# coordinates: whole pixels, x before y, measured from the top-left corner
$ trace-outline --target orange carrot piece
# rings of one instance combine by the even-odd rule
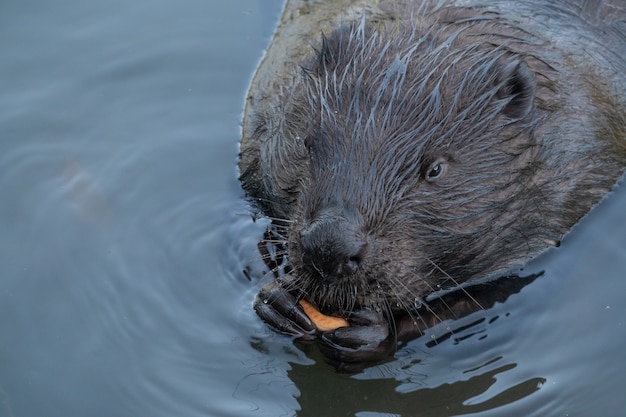
[[[306,300],[300,300],[300,303],[305,313],[311,320],[318,330],[323,332],[337,329],[337,328],[349,326],[349,324],[346,320],[342,318],[325,315],[322,313],[314,306]]]

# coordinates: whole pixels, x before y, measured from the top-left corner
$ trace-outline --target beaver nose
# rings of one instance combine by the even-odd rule
[[[308,228],[301,232],[300,243],[302,250],[302,261],[308,267],[313,269],[324,279],[340,278],[353,275],[358,271],[363,261],[368,244],[358,235],[358,226],[343,217],[333,216],[327,216],[313,222]]]

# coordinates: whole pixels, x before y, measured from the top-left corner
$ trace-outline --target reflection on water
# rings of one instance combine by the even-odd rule
[[[247,342],[251,330],[241,326],[240,306],[250,302],[249,283],[240,272],[240,236],[256,233],[249,225],[240,231],[240,213],[245,211],[234,172],[244,91],[271,31],[280,2],[236,1],[217,5],[200,1],[136,3],[67,1],[14,3],[0,13],[0,39],[4,40],[0,71],[5,81],[0,87],[0,331],[0,416],[241,415],[254,409],[245,391],[241,401],[233,398],[236,386],[258,356]]]
[[[426,346],[423,341],[418,341],[399,351],[395,359],[354,376],[339,375],[328,366],[295,364],[288,377],[300,388],[301,396],[297,399],[302,409],[297,416],[318,416],[330,409],[338,415],[379,415],[370,413],[379,413],[387,415],[418,415],[422,416],[462,415],[497,409],[517,402],[531,395],[540,389],[547,380],[542,377],[532,377],[525,379],[507,378],[507,374],[516,373],[517,364],[510,362],[502,356],[490,356],[496,353],[474,357],[469,368],[462,368],[452,365],[454,359],[446,356],[445,352],[428,352],[437,345]],[[488,331],[488,323],[484,320],[475,320],[452,330],[458,343],[466,345],[479,342]],[[303,350],[318,363],[324,362],[319,352],[310,345],[305,345]],[[508,379],[508,384],[498,383],[499,379]]]
[[[613,415],[626,408],[620,383],[626,370],[622,351],[626,341],[623,270],[626,266],[625,193],[623,189],[569,239],[528,271],[547,270],[545,275],[503,304],[438,328],[399,351],[395,359],[352,376],[337,373],[323,363],[315,346],[301,346],[268,330],[255,316],[250,305],[264,279],[256,244],[263,234],[264,222],[250,220],[236,178],[235,164],[243,97],[254,68],[270,36],[281,6],[281,1],[249,0],[215,3],[192,0],[180,2],[36,2],[6,4],[0,14],[0,40],[2,44],[0,104],[0,416],[272,416],[491,415]]]
[[[398,367],[399,361],[380,367],[371,375],[360,379],[338,376],[328,368],[313,373],[311,367],[295,365],[289,376],[301,390],[302,394],[299,399],[302,410],[298,416],[318,416],[330,409],[340,415],[366,415],[365,412],[398,415],[461,415],[496,409],[523,399],[538,390],[546,380],[542,378],[532,378],[518,383],[501,392],[491,392],[500,374],[511,371],[517,365],[510,363],[498,363],[503,358],[496,358],[491,362],[478,369],[464,371],[473,374],[460,380],[453,379],[446,383],[432,386],[428,383],[429,376],[423,373],[420,363]],[[399,387],[396,380],[399,376],[405,379]]]
[[[76,214],[78,216],[84,220],[102,225],[110,215],[110,205],[109,198],[105,191],[95,178],[76,161],[68,160],[64,165],[61,174],[61,189],[66,198],[68,203]]]

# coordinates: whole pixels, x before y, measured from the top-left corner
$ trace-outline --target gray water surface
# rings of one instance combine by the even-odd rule
[[[246,278],[242,270],[259,262],[256,246],[265,224],[251,221],[236,178],[236,154],[244,96],[251,77],[276,24],[282,3],[274,0],[199,1],[54,1],[31,0],[0,5],[0,400],[0,417],[87,416],[448,416],[469,414],[484,416],[626,416],[626,398],[623,393],[626,338],[626,190],[621,189],[589,217],[562,244],[526,269],[547,271],[544,276],[505,303],[453,323],[443,324],[398,352],[396,359],[353,376],[338,374],[321,361],[315,347],[295,347],[290,339],[267,330],[250,309],[255,293],[268,277]],[[432,338],[461,327],[447,340],[433,347]]]

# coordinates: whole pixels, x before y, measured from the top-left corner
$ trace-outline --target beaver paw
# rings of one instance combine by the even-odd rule
[[[293,295],[279,285],[276,281],[272,281],[261,288],[254,302],[253,307],[260,318],[271,327],[277,331],[286,334],[295,336],[303,340],[315,340],[317,331],[316,327],[311,320],[304,312],[301,306]]]
[[[395,338],[390,333],[389,324],[382,313],[370,310],[359,310],[353,312],[348,319],[350,326],[339,328],[335,330],[321,333],[319,337],[319,347],[327,362],[342,371],[356,372],[390,357],[396,350]]]
[[[371,310],[358,310],[351,313],[347,321],[348,326],[326,331],[320,330],[320,323],[316,323],[307,315],[295,296],[285,289],[277,281],[272,281],[261,288],[254,302],[253,307],[260,318],[276,331],[296,337],[300,341],[316,341],[318,346],[326,361],[340,371],[351,372],[357,372],[386,358],[391,356],[396,350],[395,338],[391,334],[389,324],[382,313]]]

